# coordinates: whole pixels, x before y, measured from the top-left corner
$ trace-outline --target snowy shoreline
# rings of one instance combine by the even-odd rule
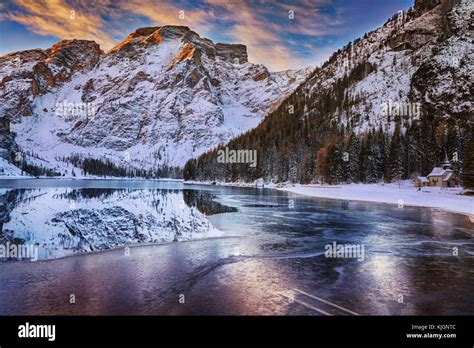
[[[345,184],[332,186],[328,185],[274,184],[269,184],[262,186],[261,184],[236,182],[230,183],[203,181],[184,181],[180,179],[163,178],[157,179],[111,177],[45,177],[40,179],[50,179],[103,180],[126,180],[149,181],[168,181],[181,182],[185,185],[198,185],[259,188],[268,188],[311,197],[379,203],[408,206],[424,207],[442,210],[467,215],[474,224],[474,196],[461,195],[463,188],[456,188],[422,187],[420,192],[415,188],[410,180],[403,181],[399,187],[399,183],[384,184],[380,183],[376,184]],[[26,176],[0,176],[0,179],[33,179],[36,177]]]
[[[283,186],[274,184],[265,185],[264,187],[306,196],[323,198],[389,204],[400,206],[410,206],[423,207],[442,210],[465,215],[474,223],[474,196],[461,195],[463,188],[453,188],[449,189],[434,187],[423,187],[420,192],[414,187],[412,182],[409,180],[402,182],[400,186],[396,183],[386,184],[345,184],[332,186],[289,184]],[[248,183],[216,183],[216,185],[224,186],[245,187],[261,187]],[[185,181],[184,184],[199,185],[213,185],[209,182]]]
[[[396,205],[401,207],[406,206],[412,206],[432,208],[467,215],[474,224],[474,196],[460,195],[461,189],[444,189],[436,187],[423,187],[419,192],[415,187],[406,185],[398,186],[398,184],[347,184],[349,185],[331,186],[313,186],[296,185],[292,187],[278,188],[279,190],[307,196],[334,199],[341,199],[357,201],[390,204]]]

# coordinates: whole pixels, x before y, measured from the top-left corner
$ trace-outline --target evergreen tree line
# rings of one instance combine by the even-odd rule
[[[51,177],[56,176],[60,176],[62,174],[50,168],[46,167],[42,165],[36,165],[32,163],[28,163],[27,157],[22,154],[20,158],[17,158],[16,153],[11,156],[11,160],[17,167],[21,169],[22,175],[25,173],[34,176],[46,176]],[[27,155],[39,159],[38,155],[34,156],[29,152],[27,152]]]
[[[84,175],[93,175],[107,177],[105,176],[124,177],[138,177],[150,179],[153,178],[171,178],[182,179],[182,169],[178,167],[164,165],[160,167],[152,169],[141,169],[128,166],[123,166],[117,165],[108,159],[102,160],[103,159],[86,158],[82,158],[76,155],[64,159],[64,161],[82,169]]]
[[[455,127],[450,127],[442,144],[438,144],[430,126],[413,124],[403,135],[398,125],[393,134],[389,134],[381,129],[373,130],[361,135],[352,133],[348,136],[335,135],[331,142],[320,146],[300,144],[287,149],[281,148],[255,146],[257,150],[257,168],[252,168],[245,164],[217,163],[216,156],[216,149],[186,163],[184,173],[184,180],[207,180],[231,182],[240,181],[251,182],[259,178],[274,182],[310,183],[315,180],[329,184],[390,182],[413,178],[419,175],[427,175],[435,166],[439,166],[446,156],[450,161],[454,172],[464,186],[474,188],[474,155],[474,137]],[[237,141],[227,145],[232,148]]]
[[[25,162],[27,161],[22,161],[20,167],[20,169],[24,172],[34,176],[45,176],[49,177],[60,176],[62,174],[52,169],[45,167],[41,165],[39,166],[29,163]]]

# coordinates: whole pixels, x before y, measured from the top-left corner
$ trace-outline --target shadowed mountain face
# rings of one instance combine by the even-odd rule
[[[301,83],[310,70],[290,71],[271,73],[262,65],[248,63],[246,46],[237,44],[215,43],[198,35],[187,27],[174,26],[139,28],[107,53],[102,52],[95,42],[80,40],[63,41],[46,50],[39,49],[12,53],[0,58],[0,116],[7,117],[13,122],[12,128],[18,135],[16,140],[24,152],[34,152],[43,160],[42,165],[63,170],[67,165],[59,159],[76,153],[79,157],[109,158],[116,164],[144,169],[164,165],[183,166],[185,161],[256,126],[266,114]],[[32,157],[28,160],[41,164]]]

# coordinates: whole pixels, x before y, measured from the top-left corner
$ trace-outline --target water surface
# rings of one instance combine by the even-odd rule
[[[470,314],[474,314],[472,291],[474,287],[473,226],[465,216],[432,209],[313,198],[267,189],[188,185],[177,182],[138,180],[104,180],[10,179],[0,181],[0,206],[1,242],[37,244],[41,261],[0,261],[0,314],[175,314],[302,315],[349,314],[319,301],[314,296],[360,314]],[[327,258],[325,246],[333,244],[364,246],[363,258]]]

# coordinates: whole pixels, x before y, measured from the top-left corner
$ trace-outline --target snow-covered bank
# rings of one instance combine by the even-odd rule
[[[327,185],[273,184],[265,184],[263,188],[270,188],[290,192],[307,196],[334,199],[350,200],[391,204],[399,206],[414,206],[435,208],[463,214],[469,216],[474,224],[474,196],[462,195],[463,188],[451,188],[423,187],[419,192],[410,180],[402,182],[399,188],[398,183],[386,184],[346,184],[333,186]],[[184,184],[199,185],[211,185],[241,187],[263,187],[255,183],[248,183],[236,182],[232,183],[212,182],[184,181]]]
[[[397,184],[350,184],[334,186],[306,185],[294,185],[277,189],[283,191],[291,192],[308,196],[335,199],[353,200],[369,202],[376,202],[399,205],[400,207],[405,206],[416,206],[434,208],[460,213],[470,216],[472,222],[474,222],[474,196],[461,195],[462,189],[458,188],[447,189],[434,187],[423,187],[420,192],[411,184],[405,183],[400,186]]]

